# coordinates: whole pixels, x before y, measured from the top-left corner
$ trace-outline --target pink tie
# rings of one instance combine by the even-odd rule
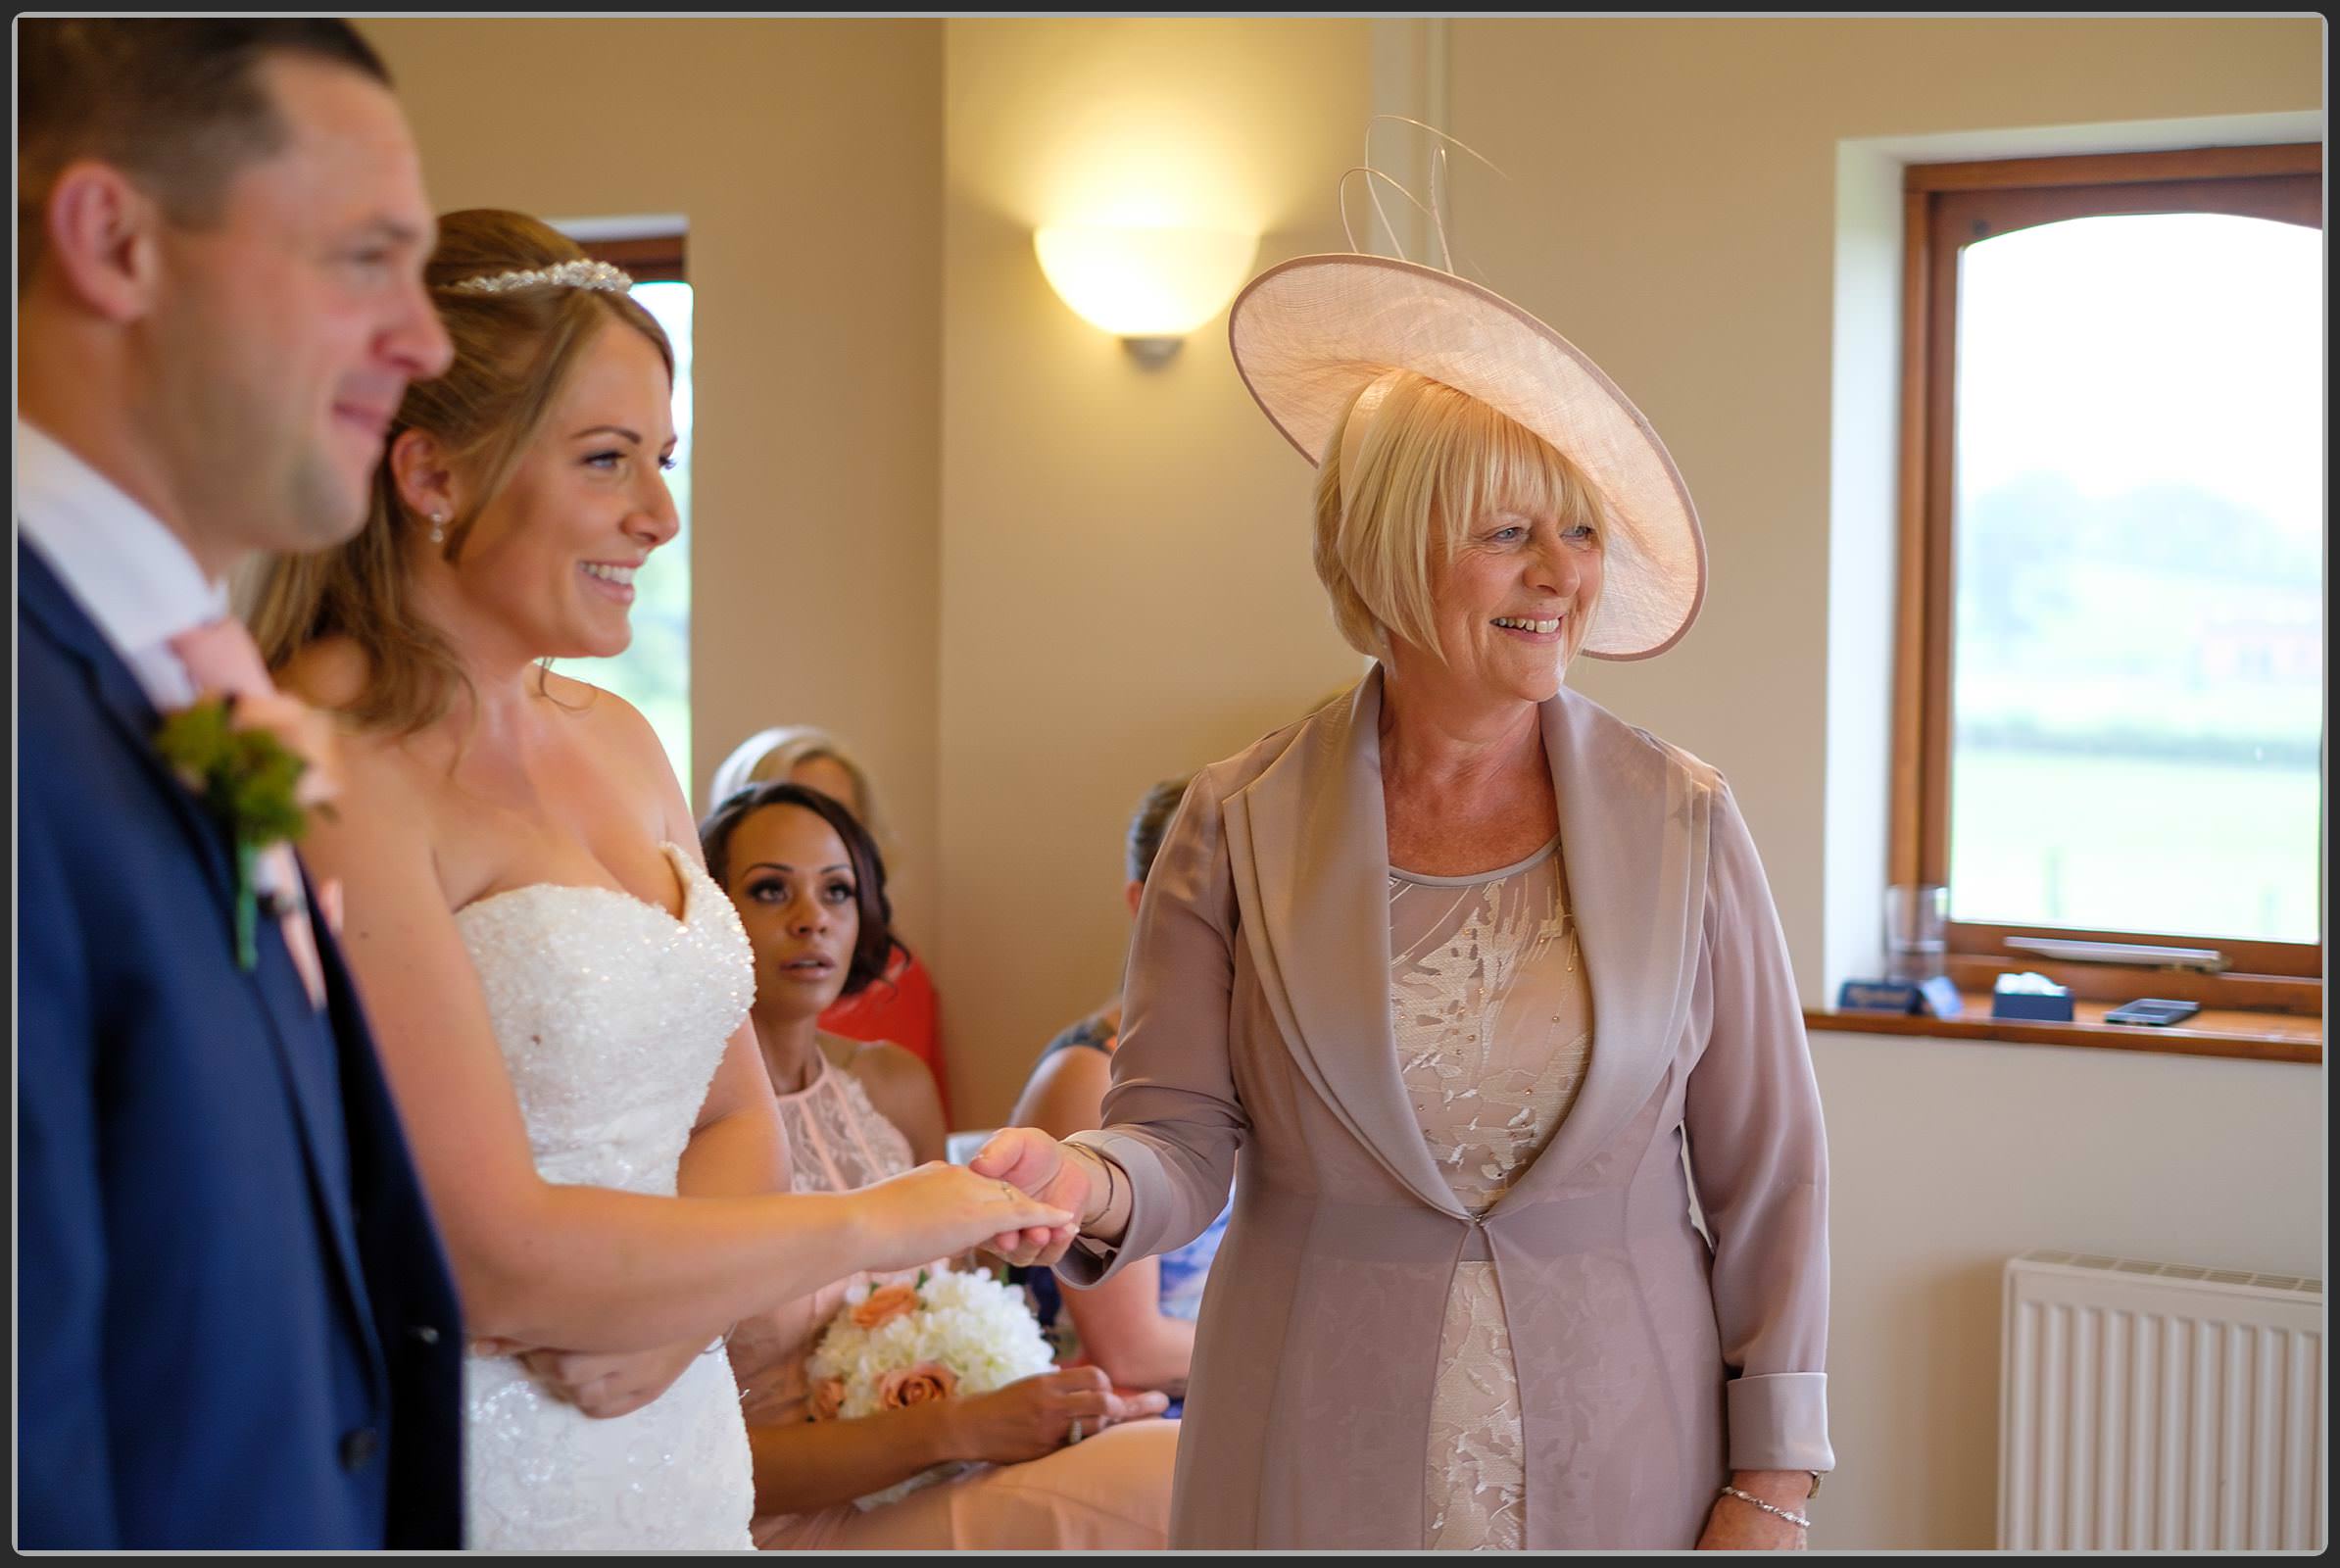
[[[258,647],[241,621],[228,614],[170,639],[170,645],[200,691],[268,695],[275,691]],[[261,853],[257,871],[262,893],[274,897],[285,941],[314,1006],[321,1008],[325,1001],[322,965],[309,917],[298,865],[290,846],[280,841]]]

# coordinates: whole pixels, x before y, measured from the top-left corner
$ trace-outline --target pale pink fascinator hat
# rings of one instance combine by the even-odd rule
[[[1478,399],[1529,429],[1570,459],[1600,488],[1615,517],[1605,541],[1604,585],[1582,652],[1620,662],[1654,657],[1680,641],[1702,605],[1707,567],[1701,527],[1682,476],[1650,422],[1593,362],[1544,322],[1490,290],[1443,269],[1355,252],[1301,257],[1274,266],[1249,282],[1231,307],[1230,339],[1237,369],[1272,423],[1313,464],[1322,465],[1337,431],[1342,431],[1342,475],[1352,473],[1392,370],[1410,370]],[[1444,239],[1434,163],[1431,214]],[[1355,170],[1371,179],[1388,177],[1369,168]]]

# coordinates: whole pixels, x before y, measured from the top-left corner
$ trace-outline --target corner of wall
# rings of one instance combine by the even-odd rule
[[[1440,19],[1379,19],[1369,23],[1371,73],[1371,115],[1410,119],[1451,133],[1447,24]],[[1369,122],[1367,143],[1379,161],[1374,166],[1411,192],[1428,193],[1433,138],[1392,126],[1375,136],[1376,122]],[[1419,260],[1431,254],[1431,229],[1427,214],[1407,202],[1387,202],[1388,218],[1393,233],[1369,219],[1364,225],[1362,249],[1374,251],[1393,242],[1400,255]],[[1369,215],[1373,204],[1359,203]]]
[[[1900,160],[1864,141],[1837,143],[1831,359],[1823,900],[1822,994],[1806,1003],[1824,1005],[1844,978],[1868,975],[1877,967],[1889,823],[1895,594],[1902,240]]]

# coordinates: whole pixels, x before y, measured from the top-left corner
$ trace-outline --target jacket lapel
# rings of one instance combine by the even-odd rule
[[[1584,1085],[1569,1114],[1514,1192],[1559,1179],[1600,1148],[1643,1105],[1673,1057],[1691,999],[1703,927],[1711,791],[1666,749],[1573,690],[1565,688],[1541,710],[1542,733],[1557,801],[1566,877],[1592,997],[1593,1043]]]
[[[166,763],[152,742],[162,718],[126,664],[38,554],[20,543],[18,552],[20,612],[86,670],[95,704],[142,763],[168,801],[211,881],[222,922],[233,920],[232,847],[224,830]],[[332,1062],[321,1054],[330,1048],[329,1020],[315,1012],[287,950],[263,929],[258,969],[247,978],[259,993],[275,1054],[289,1086],[317,1206],[324,1216],[356,1317],[363,1326],[367,1317],[350,1218],[337,1195],[348,1191],[347,1148]]]
[[[232,866],[225,838],[195,798],[172,773],[154,747],[153,736],[162,718],[131,671],[38,554],[19,543],[19,611],[86,670],[97,708],[140,760],[164,793],[223,906],[232,895]]]
[[[324,921],[304,861],[303,886],[311,907],[328,1002],[317,1022],[333,1057],[319,1056],[303,1091],[304,1105],[329,1097],[341,1136],[323,1145],[317,1164],[325,1181],[322,1198],[332,1219],[335,1246],[350,1289],[352,1309],[376,1352],[368,1360],[378,1396],[386,1394],[387,1371],[380,1353],[383,1344],[375,1325],[372,1298],[357,1232],[360,1207],[373,1203],[379,1196],[362,1184],[356,1165],[365,1164],[378,1186],[380,1159],[366,1157],[366,1149],[382,1141],[378,1130],[361,1124],[387,1108],[365,1095],[365,1081],[374,1073],[373,1047],[361,1003],[334,935]],[[286,993],[278,1007],[289,1004],[306,1014],[311,1010],[307,990],[287,956],[279,967],[292,973],[277,989]],[[351,1194],[349,1204],[330,1200],[332,1193]]]
[[[1350,698],[1309,719],[1285,753],[1226,803],[1225,821],[1240,911],[1265,1000],[1304,1077],[1391,1176],[1434,1209],[1464,1214],[1431,1156],[1399,1073],[1389,1012],[1389,953],[1387,828],[1381,785],[1379,734],[1383,672],[1377,665]],[[1595,1036],[1584,1084],[1570,1114],[1514,1192],[1558,1180],[1603,1146],[1643,1105],[1671,1061],[1689,1006],[1702,932],[1711,790],[1668,750],[1566,687],[1540,710],[1540,726],[1557,804],[1568,887],[1591,991]]]
[[[1400,1077],[1390,1021],[1388,853],[1378,736],[1382,679],[1378,665],[1356,689],[1349,703],[1328,708],[1307,722],[1282,757],[1228,800],[1225,817],[1241,915],[1266,1000],[1302,1073],[1346,1128],[1395,1179],[1429,1206],[1460,1216],[1464,1212],[1435,1165]]]

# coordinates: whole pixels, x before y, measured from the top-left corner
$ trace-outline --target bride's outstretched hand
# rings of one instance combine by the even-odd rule
[[[853,1193],[870,1242],[858,1266],[875,1272],[915,1267],[980,1245],[1010,1256],[1009,1248],[1037,1252],[1053,1244],[1058,1253],[1071,1240],[1074,1212],[1064,1205],[1037,1200],[1009,1183],[939,1161],[933,1161]]]
[[[1081,1162],[1067,1157],[1056,1139],[1033,1128],[1006,1128],[995,1134],[969,1162],[969,1169],[980,1176],[994,1177],[1077,1218],[1089,1209],[1092,1200],[1090,1173]],[[1044,1238],[1027,1231],[1021,1236],[1001,1236],[992,1243],[991,1250],[1014,1265],[1052,1264],[1069,1247],[1078,1229],[1074,1224],[1057,1227]]]

